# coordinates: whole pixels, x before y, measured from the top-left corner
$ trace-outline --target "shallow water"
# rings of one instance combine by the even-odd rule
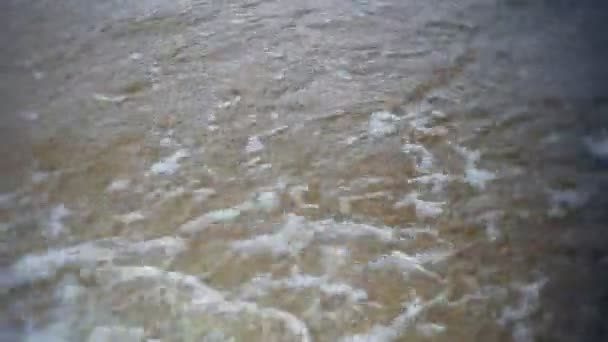
[[[2,271],[0,275],[4,340],[47,341],[491,341],[576,340],[576,331],[563,331],[561,294],[580,289],[567,283],[567,273],[588,264],[578,249],[603,240],[597,229],[604,207],[597,197],[603,183],[602,161],[606,156],[606,138],[595,119],[580,120],[580,110],[602,112],[585,64],[570,62],[589,48],[575,39],[581,28],[559,9],[513,1],[272,1],[144,1],[132,2],[58,1],[8,1],[2,5],[7,16],[4,38],[11,49],[2,55],[3,91],[3,185],[0,201]],[[595,323],[598,313],[591,310],[576,329]]]

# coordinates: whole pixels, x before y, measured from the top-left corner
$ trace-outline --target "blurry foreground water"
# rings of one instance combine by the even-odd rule
[[[62,1],[4,1],[2,5],[2,178],[0,198],[0,288],[3,341],[547,341],[602,338],[604,314],[596,304],[605,295],[592,285],[607,263],[601,231],[605,205],[600,198],[608,153],[608,133],[601,130],[606,97],[593,93],[598,69],[580,57],[591,53],[580,24],[567,10],[519,1],[276,0]]]

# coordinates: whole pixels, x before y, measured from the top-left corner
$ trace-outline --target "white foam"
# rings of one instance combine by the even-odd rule
[[[93,96],[94,99],[101,102],[107,102],[115,104],[119,104],[127,100],[128,98],[127,96],[119,95],[110,95],[95,93]]]
[[[143,56],[143,54],[136,52],[132,53],[129,56],[130,59],[135,61],[140,60]]]
[[[94,329],[88,338],[86,342],[113,342],[117,341],[126,342],[142,342],[145,336],[145,332],[143,328],[139,327],[111,326],[99,326]]]
[[[423,173],[427,173],[431,172],[432,166],[433,166],[434,158],[432,154],[422,145],[414,144],[407,143],[402,146],[402,151],[407,154],[414,154],[417,158],[417,162],[418,170]]]
[[[241,97],[239,96],[237,96],[231,100],[227,101],[224,102],[218,105],[218,108],[222,109],[226,109],[236,105],[241,101]]]
[[[264,149],[264,145],[261,140],[258,136],[253,136],[249,138],[245,148],[246,153],[250,154],[259,152],[263,150]]]
[[[99,262],[109,262],[118,258],[126,258],[141,255],[147,256],[160,252],[167,260],[185,250],[185,243],[182,239],[171,237],[166,237],[159,239],[136,242],[131,242],[117,238],[93,241],[62,249],[49,250],[45,253],[29,254],[21,258],[9,268],[9,282],[11,286],[19,286],[26,283],[34,282],[54,277],[59,270],[68,266],[74,266],[84,268],[95,266]]]
[[[255,254],[270,253],[275,256],[292,255],[296,255],[313,241],[314,233],[314,229],[310,229],[306,226],[303,218],[293,215],[289,215],[286,222],[280,230],[274,233],[261,235],[255,237],[251,239],[237,241],[232,243],[232,248],[239,252],[249,254]]]
[[[477,218],[478,221],[485,225],[486,231],[486,235],[489,241],[494,241],[498,239],[501,235],[501,231],[498,227],[499,218],[504,215],[503,211],[494,210],[485,213],[481,215]]]
[[[129,179],[117,179],[113,181],[107,186],[106,191],[110,193],[123,191],[127,189],[130,186],[131,182]]]
[[[342,296],[347,298],[351,303],[355,303],[364,301],[368,298],[367,294],[364,290],[354,288],[348,284],[330,281],[327,276],[319,277],[306,274],[302,274],[298,272],[293,272],[288,278],[278,279],[272,279],[270,275],[266,275],[257,277],[243,287],[241,294],[244,298],[254,298],[258,296],[267,295],[269,290],[286,289],[296,289],[318,288],[321,292],[330,297],[337,296]]]
[[[386,111],[379,112],[373,112],[370,116],[368,127],[368,133],[370,136],[378,138],[394,134],[397,132],[397,126],[396,122],[400,119],[395,115]]]
[[[56,237],[62,233],[66,228],[64,224],[63,225],[63,220],[71,215],[71,211],[63,204],[59,204],[51,210],[49,220],[44,229],[44,235],[47,237]]]
[[[55,298],[60,302],[66,304],[73,304],[85,293],[85,288],[79,285],[76,277],[72,274],[66,274],[57,286],[55,290]]]
[[[179,227],[179,232],[191,234],[200,232],[204,230],[208,227],[213,224],[219,223],[228,222],[235,219],[241,215],[241,210],[234,208],[229,208],[225,209],[221,209],[209,212],[187,222]]]
[[[453,178],[447,174],[439,173],[434,173],[432,174],[419,176],[408,180],[408,183],[414,183],[428,185],[432,185],[431,192],[436,193],[443,191],[448,182]]]
[[[434,298],[424,303],[421,298],[416,296],[409,302],[404,303],[404,306],[401,314],[396,317],[389,325],[375,325],[366,333],[341,338],[340,342],[391,342],[396,340],[409,328],[414,325],[418,317],[431,307],[446,300],[444,294],[440,294]]]
[[[520,294],[519,303],[513,306],[508,306],[504,308],[500,318],[499,318],[498,322],[502,325],[523,320],[532,315],[538,309],[540,302],[540,292],[547,282],[547,278],[542,278],[540,279],[528,284],[513,284],[512,287]]]
[[[600,138],[594,138],[588,137],[583,140],[588,150],[591,154],[597,158],[604,159],[608,158],[608,137],[606,136]]]
[[[241,214],[240,210],[231,208],[227,208],[229,209],[223,209],[212,211],[206,214],[206,217],[210,219],[211,221],[216,222],[224,222],[232,220],[236,218]]]
[[[419,334],[426,338],[431,338],[446,331],[447,328],[443,325],[438,324],[434,323],[421,323],[416,325],[416,329]]]
[[[390,255],[386,255],[369,263],[370,268],[375,269],[398,269],[406,278],[413,272],[418,272],[438,281],[442,281],[442,277],[438,274],[429,270],[424,267],[425,261],[423,258],[416,255],[408,255],[400,251],[393,251]]]
[[[48,179],[51,174],[51,173],[39,171],[37,171],[32,173],[31,180],[33,184],[39,184],[43,182]]]
[[[282,125],[264,132],[259,135],[259,136],[264,137],[270,137],[281,133],[289,129],[289,126],[287,125]]]
[[[513,324],[512,335],[515,342],[529,342],[534,341],[529,325],[528,319],[538,310],[540,303],[540,292],[548,280],[546,278],[542,278],[529,284],[515,284],[511,286],[519,293],[519,303],[513,306],[508,306],[504,308],[500,317],[497,322],[504,326],[509,324]]]
[[[138,211],[134,211],[122,215],[118,215],[114,216],[115,219],[121,222],[126,225],[128,225],[145,220],[145,216],[142,212]]]
[[[171,257],[176,255],[180,253],[186,249],[186,244],[184,240],[180,238],[174,237],[166,236],[159,238],[150,240],[134,242],[130,243],[127,248],[129,252],[138,254],[143,255],[148,255],[160,251],[162,255]]]
[[[414,206],[416,212],[416,216],[421,219],[434,218],[440,216],[443,212],[443,208],[444,202],[433,202],[421,200],[418,198],[420,194],[416,192],[412,192],[406,196],[401,200],[395,204],[396,208],[408,207],[409,206]]]
[[[480,190],[484,189],[487,183],[497,178],[496,174],[488,170],[478,168],[477,165],[480,159],[481,155],[479,151],[471,151],[463,147],[456,147],[456,151],[460,154],[465,158],[465,170],[464,181],[474,187]]]
[[[496,174],[490,171],[476,168],[472,167],[467,169],[465,173],[465,181],[474,187],[480,189],[484,189],[487,183],[495,179],[496,178]]]
[[[338,222],[331,220],[324,220],[322,221],[317,221],[312,223],[312,227],[319,236],[320,238],[331,239],[339,239],[342,241],[343,238],[353,238],[372,237],[384,242],[388,242],[393,240],[394,232],[393,228],[383,227],[377,227],[372,225],[347,222]]]
[[[147,280],[146,284],[152,282],[156,283],[160,282],[168,285],[172,289],[180,293],[179,297],[188,296],[188,300],[182,303],[181,307],[186,313],[201,311],[210,314],[228,315],[233,316],[239,313],[257,316],[264,320],[272,319],[282,321],[290,332],[302,342],[311,342],[311,337],[306,324],[290,313],[272,308],[263,308],[254,303],[239,301],[229,301],[218,291],[201,282],[197,277],[177,272],[165,271],[155,267],[143,266],[135,267],[116,267],[109,269],[105,275],[112,282],[104,281],[108,289],[112,290],[115,285],[136,280]]]
[[[165,137],[160,140],[159,145],[162,147],[170,147],[177,144],[176,143],[171,137]]]
[[[379,192],[374,192],[361,195],[347,196],[343,196],[339,197],[339,204],[340,212],[345,215],[350,214],[352,207],[352,203],[363,200],[383,198],[387,198],[392,199],[392,194],[384,191]]]
[[[362,136],[350,136],[344,140],[344,144],[349,146],[354,144],[355,143],[362,138],[360,137]]]
[[[257,208],[262,210],[269,211],[276,209],[280,205],[280,200],[276,193],[271,191],[266,191],[258,194],[255,199],[255,204]]]
[[[150,170],[153,174],[162,175],[169,175],[174,174],[178,170],[180,166],[179,164],[180,160],[189,156],[189,152],[184,149],[180,149],[170,156],[152,165]]]

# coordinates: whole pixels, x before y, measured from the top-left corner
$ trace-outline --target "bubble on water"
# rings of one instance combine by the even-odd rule
[[[397,126],[396,122],[400,119],[395,115],[386,111],[379,112],[373,112],[370,116],[368,127],[368,133],[370,136],[378,138],[394,134],[397,132]]]
[[[262,151],[264,148],[264,146],[262,142],[258,136],[253,136],[249,138],[245,148],[246,153],[250,154]]]
[[[241,100],[241,96],[237,96],[231,100],[223,102],[218,105],[218,108],[223,109],[227,109],[238,104]]]
[[[48,221],[45,225],[43,234],[47,237],[56,237],[62,233],[66,228],[64,224],[63,225],[63,220],[70,216],[71,212],[64,204],[60,204],[51,209],[50,216]]]
[[[189,152],[185,149],[180,149],[170,156],[156,163],[151,166],[150,170],[153,174],[162,175],[170,175],[175,173],[180,167],[179,163],[181,159],[187,158],[189,156]]]
[[[143,55],[143,54],[136,52],[132,53],[129,56],[130,59],[136,61],[142,59]]]
[[[165,137],[160,140],[159,145],[162,147],[168,147],[172,146],[176,144],[174,140],[172,138],[168,137]]]
[[[131,181],[128,179],[115,179],[117,180],[113,180],[107,187],[105,191],[110,193],[123,191],[129,188]]]
[[[31,112],[27,111],[29,112],[24,112],[19,115],[25,120],[30,121],[34,121],[38,120],[40,116],[38,113],[34,112]]]

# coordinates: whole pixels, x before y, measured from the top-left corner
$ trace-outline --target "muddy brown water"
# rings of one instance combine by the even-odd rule
[[[603,334],[597,274],[605,263],[601,190],[605,180],[602,161],[608,154],[608,140],[601,130],[603,105],[585,61],[576,59],[589,53],[582,26],[559,6],[517,1],[268,0],[252,1],[3,1],[2,106],[2,190],[0,201],[2,327],[0,337],[7,341],[565,341]]]

